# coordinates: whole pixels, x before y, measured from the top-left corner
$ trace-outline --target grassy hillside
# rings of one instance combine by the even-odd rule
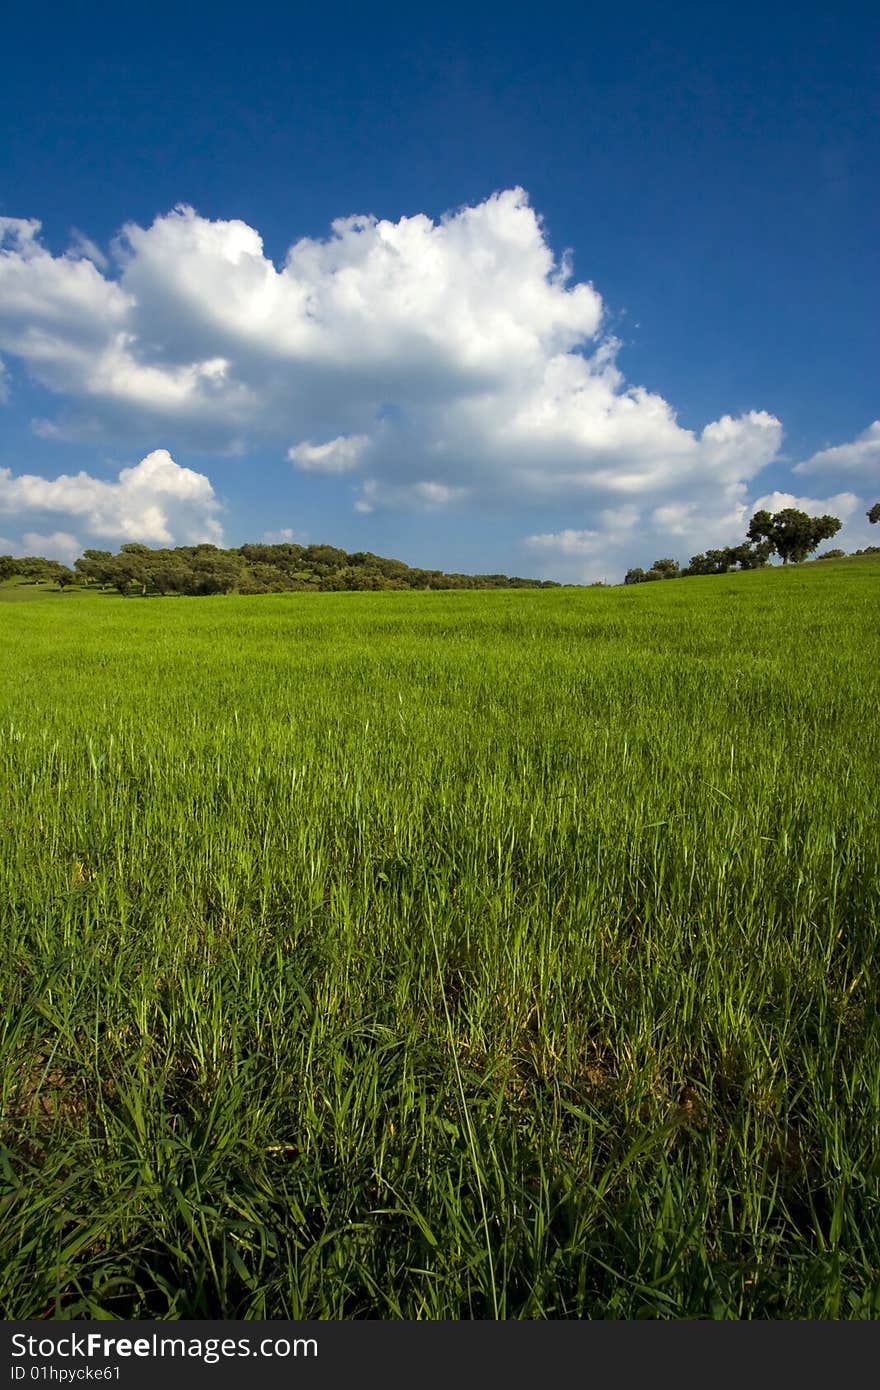
[[[880,699],[880,563],[872,558],[625,588],[543,592],[328,594],[142,601],[85,592],[0,604],[0,882],[3,1114],[0,1142],[0,1311],[6,1318],[79,1314],[160,1317],[876,1317],[880,1312],[880,1041],[876,970],[880,914],[877,711]]]

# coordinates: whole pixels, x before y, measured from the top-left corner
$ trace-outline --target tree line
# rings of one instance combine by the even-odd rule
[[[95,586],[127,594],[158,595],[258,594],[299,591],[441,590],[522,588],[539,589],[562,587],[554,581],[495,574],[462,574],[410,567],[403,562],[366,552],[350,552],[325,544],[247,544],[232,550],[209,544],[154,549],[140,543],[126,543],[116,552],[87,548],[71,567],[45,557],[0,555],[0,582],[17,576],[35,583],[54,583],[61,589],[74,586]],[[684,569],[672,558],[657,559],[650,569],[631,568],[623,583],[627,584],[764,567],[775,553],[786,564],[800,562],[842,526],[839,519],[829,515],[816,518],[790,507],[772,515],[764,510],[752,516],[745,543],[694,555]],[[880,523],[880,501],[866,513],[871,523]],[[831,549],[819,558],[838,558],[845,552]],[[869,546],[855,554],[880,553],[880,546]]]
[[[312,591],[543,588],[560,587],[556,582],[496,574],[469,575],[410,567],[401,561],[365,552],[350,553],[329,545],[247,544],[235,549],[223,549],[211,544],[154,549],[139,543],[127,543],[117,551],[86,549],[71,568],[57,561],[36,556],[22,557],[0,556],[0,580],[17,575],[35,582],[52,582],[63,588],[77,585],[113,589],[121,594],[160,595],[258,594],[299,591]]]
[[[627,572],[624,583],[631,584],[696,575],[717,575],[732,571],[762,568],[775,553],[785,564],[803,562],[824,540],[829,539],[841,529],[841,520],[828,514],[816,518],[795,508],[785,508],[773,514],[766,510],[757,511],[751,519],[747,533],[747,540],[739,545],[707,550],[692,557],[688,565],[682,569],[672,558],[657,559],[649,570],[636,567]],[[871,523],[880,523],[880,501],[872,506],[867,515]],[[842,550],[830,550],[818,558],[840,558],[845,554]],[[870,546],[854,554],[880,553],[880,547]]]

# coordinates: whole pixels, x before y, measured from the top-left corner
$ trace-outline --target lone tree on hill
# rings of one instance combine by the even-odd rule
[[[873,524],[880,523],[880,502],[876,502],[867,513],[868,521]]]
[[[786,508],[772,515],[766,510],[759,511],[752,516],[747,535],[752,542],[766,541],[782,559],[783,563],[803,561],[821,542],[836,534],[841,528],[842,523],[839,519],[828,514],[815,518],[802,511],[792,508]]]

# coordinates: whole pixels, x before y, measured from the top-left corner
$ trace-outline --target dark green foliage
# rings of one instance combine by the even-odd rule
[[[639,566],[628,571],[623,582],[627,585],[658,581],[672,577],[678,577],[666,573],[654,567],[646,571]]]
[[[55,560],[37,556],[18,557],[0,556],[0,581],[17,575],[36,584],[45,583],[56,584],[62,589],[79,582],[79,575],[63,564]]]
[[[752,516],[747,533],[749,539],[755,542],[768,538],[773,528],[773,517],[769,511],[763,509],[758,511]]]
[[[868,521],[873,524],[880,523],[880,502],[876,502],[867,513]]]
[[[819,560],[824,560],[845,558],[846,553],[843,549],[835,548],[827,551],[816,557]]]
[[[98,584],[102,587],[112,583],[113,557],[109,550],[85,549],[82,556],[75,560],[74,567],[86,583],[93,582]]]
[[[310,590],[326,592],[341,591],[495,589],[561,587],[554,582],[497,574],[469,575],[408,567],[404,562],[364,552],[349,553],[329,545],[249,544],[227,551],[209,543],[156,550],[139,543],[125,543],[117,554],[88,548],[75,562],[75,575],[57,562],[37,557],[0,557],[0,580],[17,574],[49,582],[84,582],[117,589],[120,593],[205,595],[230,593],[257,594]]]
[[[815,518],[801,511],[789,508],[772,515],[766,510],[757,511],[751,519],[748,531],[748,541],[738,545],[708,550],[693,556],[683,575],[698,576],[726,574],[733,570],[751,570],[765,567],[773,553],[779,554],[784,563],[801,561],[824,540],[834,535],[841,527],[840,520],[829,515]]]
[[[674,578],[679,577],[680,572],[678,564],[674,559],[668,558],[661,558],[653,562],[652,570],[659,574],[662,578]]]
[[[772,549],[767,541],[755,544],[744,543],[736,546],[710,550],[692,557],[688,566],[683,572],[686,575],[700,575],[723,574],[735,569],[745,570],[761,568],[768,562]]]
[[[748,531],[749,539],[756,542],[765,541],[780,557],[784,564],[801,562],[824,540],[829,538],[840,530],[842,524],[839,519],[827,514],[817,518],[795,508],[785,508],[771,516],[765,509],[753,514]]]
[[[628,570],[624,580],[624,584],[636,584],[680,577],[680,572],[677,562],[672,559],[661,559],[654,562],[653,566],[647,571],[638,567]]]
[[[717,550],[711,550],[705,553],[700,553],[691,557],[689,564],[684,571],[684,575],[702,575],[723,573],[727,572],[728,565],[722,558],[724,552]]]

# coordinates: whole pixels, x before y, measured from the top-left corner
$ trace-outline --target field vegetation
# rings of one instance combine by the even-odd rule
[[[872,556],[653,584],[540,592],[298,593],[137,602],[114,593],[12,586],[0,608],[0,860],[2,1129],[0,1133],[0,1310],[5,1317],[565,1318],[870,1318],[880,1316],[880,1028],[878,1024],[880,561]]]
[[[0,580],[16,577],[67,588],[78,584],[113,588],[123,595],[155,596],[174,595],[197,596],[236,593],[250,595],[285,592],[390,591],[560,587],[552,581],[513,577],[496,573],[471,575],[411,567],[404,562],[367,552],[350,553],[327,544],[264,543],[246,544],[234,549],[222,549],[211,543],[157,549],[133,541],[122,545],[118,553],[87,548],[74,562],[73,569],[47,557],[0,555]]]

